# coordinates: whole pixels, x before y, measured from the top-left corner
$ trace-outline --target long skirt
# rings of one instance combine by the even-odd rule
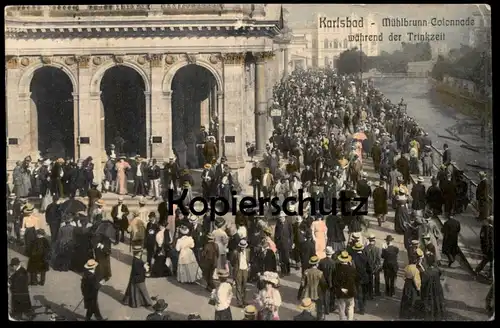
[[[229,308],[219,311],[215,311],[215,316],[214,320],[221,321],[226,321],[224,320],[231,321],[232,319],[232,315],[230,307],[227,307]]]
[[[154,261],[153,265],[151,269],[151,277],[155,278],[171,276],[173,274],[172,273],[170,269],[166,264],[166,256],[164,255],[156,255],[154,259]]]
[[[177,281],[181,283],[193,283],[202,278],[202,271],[199,266],[197,262],[191,262],[193,263],[185,264],[180,264],[178,265],[177,274]]]
[[[31,253],[31,248],[33,243],[36,238],[36,231],[34,227],[30,227],[25,229],[24,237],[25,247],[25,255],[27,255]]]
[[[147,307],[152,305],[152,302],[145,284],[144,282],[136,284],[136,283],[129,282],[125,294],[123,301],[124,304],[130,307],[135,308],[143,306]]]
[[[412,279],[405,279],[405,283],[403,289],[403,294],[401,300],[399,316],[400,319],[418,319],[423,317],[422,304],[419,294],[416,288]]]

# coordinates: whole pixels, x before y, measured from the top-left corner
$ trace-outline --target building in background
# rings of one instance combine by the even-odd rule
[[[359,34],[368,35],[379,35],[379,27],[373,14],[368,15],[363,17],[364,21],[363,27],[359,28],[353,27],[347,28],[325,28],[320,26],[320,17],[326,16],[318,13],[317,17],[315,29],[313,33],[313,62],[318,67],[330,67],[334,68],[335,62],[341,53],[349,49],[356,48],[361,49],[368,56],[379,56],[379,41],[367,41],[363,42],[349,41],[349,35],[355,35]],[[361,17],[353,13],[349,17],[351,21],[360,19]]]
[[[478,11],[473,12],[474,19],[475,25],[471,32],[469,36],[469,45],[472,47],[478,47],[485,44],[487,45],[486,48],[490,48],[491,38],[491,12],[486,10]]]
[[[312,59],[313,55],[313,36],[309,29],[295,29],[292,33],[291,41],[288,47],[290,55],[290,62],[288,63],[290,71],[297,69],[304,69],[308,68],[313,67],[313,63]]]

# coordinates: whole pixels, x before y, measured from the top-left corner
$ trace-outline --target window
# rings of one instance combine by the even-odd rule
[[[376,47],[377,42],[376,41],[372,41],[371,44],[372,47]]]
[[[344,48],[347,49],[348,47],[348,40],[346,39],[344,39]]]
[[[339,48],[339,45],[337,40],[335,38],[334,43],[333,49],[334,48],[335,49]]]
[[[324,42],[324,47],[325,49],[329,48],[329,43],[328,39],[325,39]]]

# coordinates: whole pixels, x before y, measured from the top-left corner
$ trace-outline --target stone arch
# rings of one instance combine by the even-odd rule
[[[70,80],[72,84],[73,89],[73,93],[78,94],[78,87],[77,80],[73,73],[66,65],[59,63],[54,62],[49,64],[44,64],[40,62],[31,65],[27,67],[27,68],[21,77],[19,81],[18,89],[18,93],[26,95],[30,93],[30,87],[33,76],[36,71],[41,68],[47,66],[57,68],[62,70],[67,75]]]
[[[171,91],[172,82],[178,70],[185,66],[192,64],[186,60],[180,60],[172,65],[167,71],[163,80],[162,85],[162,89],[165,94]],[[223,85],[222,78],[218,71],[209,63],[201,60],[197,60],[195,64],[206,69],[211,72],[215,79],[217,83],[217,90],[222,91],[223,89]]]
[[[142,67],[133,61],[129,60],[125,60],[121,63],[116,63],[112,60],[108,60],[101,65],[99,67],[92,77],[90,87],[90,94],[96,94],[100,93],[100,87],[102,79],[107,70],[115,66],[125,66],[131,68],[137,72],[144,80],[145,92],[150,92],[150,84],[149,79],[146,73]]]

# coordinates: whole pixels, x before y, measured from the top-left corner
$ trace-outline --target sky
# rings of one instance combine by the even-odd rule
[[[349,15],[353,13],[362,17],[371,13],[376,15],[376,21],[381,22],[383,17],[404,17],[408,19],[424,19],[429,20],[433,17],[449,19],[458,19],[462,18],[473,17],[472,13],[477,12],[477,8],[473,5],[459,4],[406,4],[402,5],[382,4],[368,4],[364,5],[336,4],[329,5],[321,4],[285,4],[284,7],[288,12],[285,17],[291,29],[304,28],[312,25],[317,24],[317,15],[320,14],[332,19]],[[444,42],[448,48],[456,48],[467,39],[471,27],[458,27],[429,27],[427,32],[432,33],[442,32],[446,34],[446,39]],[[390,42],[385,37],[384,40],[380,45],[381,50],[392,51],[400,48],[400,43]],[[415,32],[419,31],[414,28],[397,27],[398,33]],[[385,28],[380,30],[387,34],[395,28]],[[482,6],[482,10],[486,13],[486,8]]]

